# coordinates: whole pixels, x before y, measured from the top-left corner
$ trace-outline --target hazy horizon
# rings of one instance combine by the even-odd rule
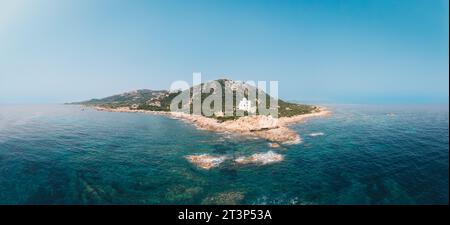
[[[98,0],[90,1],[19,0],[0,2],[0,103],[63,103],[104,97],[136,89],[168,89],[173,81],[182,80],[192,83],[192,72],[201,72],[204,81],[225,77],[236,80],[279,80],[279,98],[287,100],[321,103],[416,104],[448,104],[449,100],[449,29],[449,6],[447,0],[434,0],[390,1],[386,0],[270,1],[111,1]]]

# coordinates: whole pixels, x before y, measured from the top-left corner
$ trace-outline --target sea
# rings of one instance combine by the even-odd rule
[[[195,129],[194,125],[164,116],[132,113],[102,112],[74,105],[0,105],[0,204],[213,204],[286,205],[297,204],[302,205],[397,204],[449,204],[449,116],[448,105],[326,105],[332,112],[331,116],[314,118],[291,126],[302,138],[302,143],[271,148],[265,140],[228,133],[219,133]],[[271,151],[285,156],[283,161],[271,164],[260,165],[256,164],[238,165],[231,159]],[[204,154],[226,156],[230,159],[209,170],[202,169],[186,160],[186,155]]]

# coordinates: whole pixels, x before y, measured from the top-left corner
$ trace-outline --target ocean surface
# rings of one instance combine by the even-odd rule
[[[198,130],[192,125],[162,116],[131,113],[100,112],[75,106],[63,105],[1,105],[0,110],[0,204],[210,204],[231,203],[254,204],[449,204],[449,117],[448,106],[329,105],[334,114],[325,118],[316,118],[292,126],[303,138],[302,144],[271,149],[264,140]],[[253,165],[239,166],[227,161],[216,168],[208,170],[199,169],[184,158],[188,155],[204,153],[214,155],[226,155],[230,157],[246,156],[271,150],[283,154],[286,160],[270,165]]]

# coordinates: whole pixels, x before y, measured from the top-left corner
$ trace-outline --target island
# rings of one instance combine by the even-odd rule
[[[212,81],[221,88],[222,100],[222,107],[211,115],[197,114],[193,113],[193,105],[196,85],[186,90],[154,90],[142,89],[124,93],[100,99],[92,99],[87,101],[68,103],[91,107],[100,111],[155,114],[164,115],[193,124],[199,129],[218,132],[228,132],[265,139],[271,148],[277,148],[283,145],[299,144],[302,140],[298,133],[290,129],[289,125],[304,121],[308,118],[327,115],[331,112],[324,107],[293,103],[273,98],[268,94],[254,86],[242,82],[225,79]],[[276,153],[270,151],[266,153],[258,153],[249,157],[235,159],[234,162],[238,164],[247,164],[251,163],[264,164],[280,161],[284,158]],[[208,169],[218,166],[226,157],[203,154],[187,156],[186,159],[204,169]],[[179,103],[188,107],[190,111],[180,112],[171,110],[171,103],[179,96],[187,91],[188,101]],[[276,101],[276,115],[262,115],[255,106],[263,102],[264,106],[270,109],[270,101]],[[200,92],[198,99],[202,102],[206,101],[214,93],[213,89],[206,93]],[[232,108],[225,106],[225,99],[227,94],[232,97]],[[207,82],[196,86],[201,89],[213,87]],[[249,100],[252,93],[258,93],[254,102]],[[225,113],[228,109],[232,112]]]

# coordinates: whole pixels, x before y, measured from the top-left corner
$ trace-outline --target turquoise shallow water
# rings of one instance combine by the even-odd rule
[[[84,110],[77,106],[54,105],[0,106],[0,204],[206,204],[217,203],[224,200],[246,204],[448,204],[449,172],[449,121],[448,106],[396,106],[330,105],[333,115],[327,118],[312,119],[305,123],[292,126],[303,138],[304,143],[273,150],[285,156],[285,161],[276,164],[260,166],[237,166],[227,161],[219,167],[208,171],[197,168],[185,160],[185,155],[203,153],[235,157],[270,151],[266,141],[261,140],[197,130],[191,125],[161,116],[126,113],[115,113]],[[321,132],[319,136],[308,135]]]

